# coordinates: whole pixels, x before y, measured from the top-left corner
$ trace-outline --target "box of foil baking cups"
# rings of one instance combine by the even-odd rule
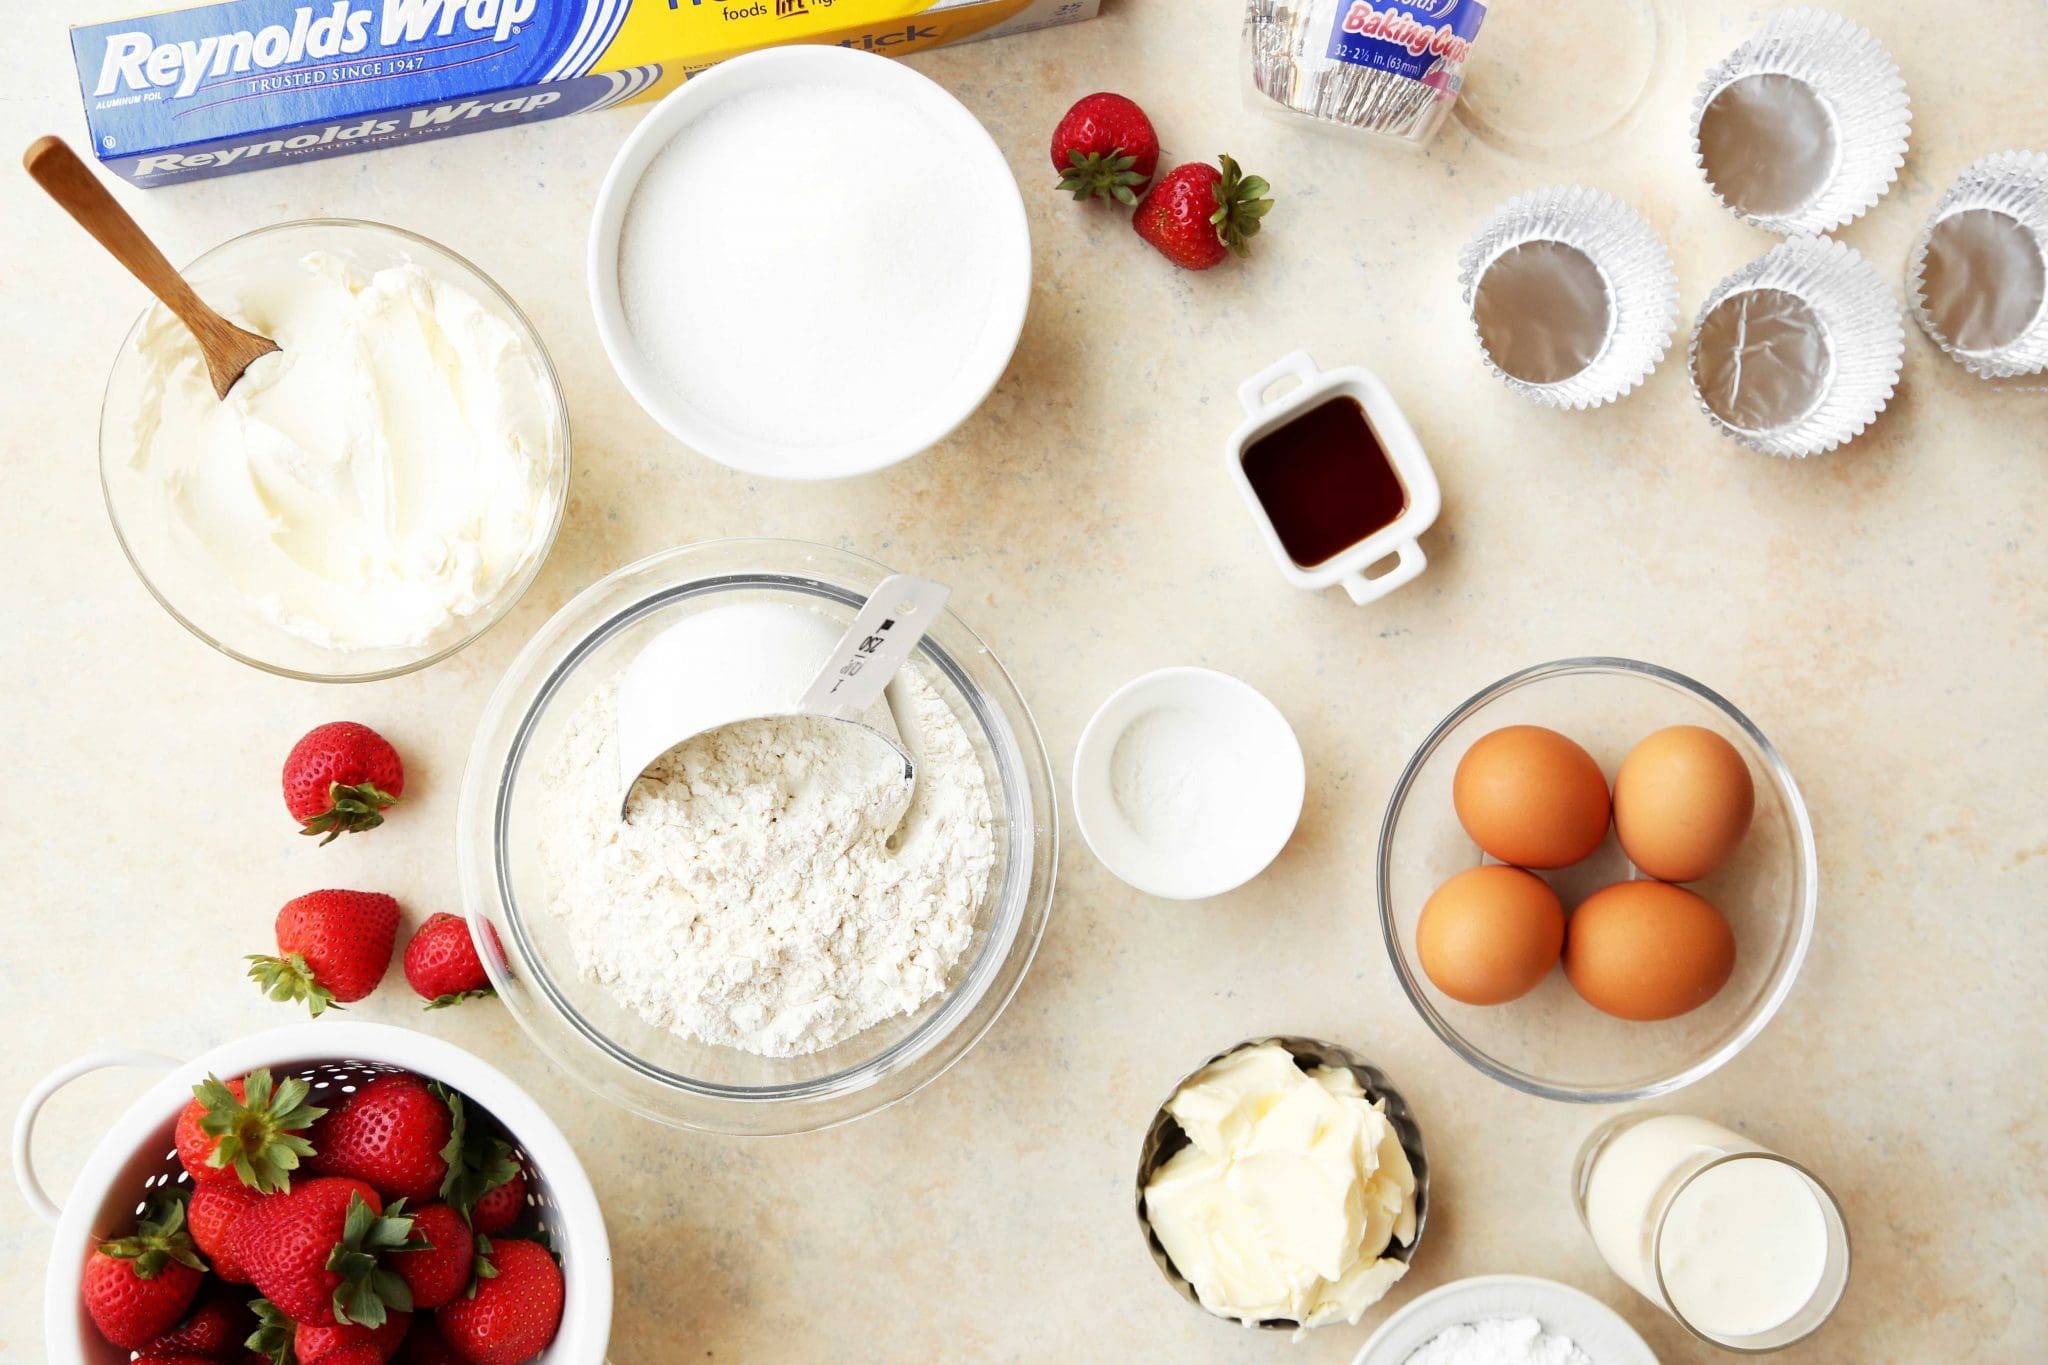
[[[1707,418],[1719,429],[1753,449],[1776,456],[1802,457],[1831,451],[1861,434],[1887,406],[1900,374],[1905,335],[1897,302],[1869,262],[1853,249],[1829,238],[1801,237],[1787,241],[1719,283],[1700,308],[1687,352],[1695,396]]]
[[[1582,410],[1616,400],[1647,378],[1665,355],[1674,333],[1678,310],[1677,278],[1669,253],[1652,226],[1629,205],[1597,189],[1569,185],[1539,188],[1514,197],[1497,209],[1460,253],[1460,290],[1487,368],[1513,390],[1547,406]]]
[[[1939,199],[1909,258],[1907,292],[1916,321],[1946,354],[1987,380],[2048,374],[2048,153],[2010,150],[1987,157],[1968,167]]]
[[[1249,89],[1247,103],[1255,110],[1299,117],[1416,147],[1426,144],[1444,124],[1462,88],[1465,67],[1488,7],[1478,0],[1247,0],[1243,33],[1243,57]]]
[[[1798,7],[1770,13],[1759,30],[1706,75],[1692,106],[1693,156],[1715,197],[1739,217],[1765,230],[1788,235],[1823,234],[1865,213],[1890,189],[1905,158],[1911,120],[1905,84],[1898,66],[1877,39],[1854,22],[1826,10]]]

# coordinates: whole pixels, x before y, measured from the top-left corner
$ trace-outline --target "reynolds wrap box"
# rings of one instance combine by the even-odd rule
[[[557,117],[658,95],[721,59],[788,42],[835,44],[890,55],[1087,19],[1101,0],[219,0],[70,30],[94,150],[111,171],[145,187]]]

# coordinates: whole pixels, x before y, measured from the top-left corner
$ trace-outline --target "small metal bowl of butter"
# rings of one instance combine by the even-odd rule
[[[1429,1209],[1429,1165],[1420,1129],[1409,1105],[1381,1070],[1347,1048],[1297,1035],[1251,1039],[1217,1054],[1180,1081],[1152,1119],[1141,1148],[1135,1199],[1138,1222],[1152,1256],[1169,1283],[1188,1301],[1219,1319],[1265,1329],[1301,1333],[1310,1327],[1355,1321],[1405,1273],[1421,1240]],[[1194,1281],[1178,1267],[1153,1205],[1162,1196],[1154,1187],[1184,1186],[1196,1200],[1204,1198],[1175,1161],[1198,1142],[1174,1111],[1176,1101],[1198,1089],[1209,1092],[1182,1108],[1203,1131],[1241,1127],[1216,1106],[1220,1096],[1235,1093],[1261,1124],[1280,1123],[1281,1130],[1259,1134],[1262,1148],[1284,1143],[1285,1127],[1298,1118],[1305,1131],[1325,1132],[1327,1115],[1314,1112],[1326,1096],[1360,1095],[1372,1109],[1383,1115],[1412,1178],[1412,1193],[1376,1252],[1361,1243],[1356,1260],[1338,1280],[1324,1283],[1320,1292],[1335,1298],[1298,1317],[1277,1313],[1249,1314],[1205,1303]],[[1276,1048],[1309,1085],[1294,1085],[1306,1104],[1291,1118],[1289,1096],[1272,1103],[1273,1061]],[[1338,1305],[1348,1289],[1353,1305]],[[1312,1235],[1294,1243],[1301,1250]]]

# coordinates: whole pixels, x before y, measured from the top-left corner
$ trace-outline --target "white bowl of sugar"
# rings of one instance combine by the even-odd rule
[[[896,61],[837,47],[799,46],[764,50],[725,62],[692,79],[654,108],[620,149],[598,194],[588,254],[589,286],[601,342],[628,390],[649,415],[684,443],[735,470],[778,479],[829,479],[873,472],[929,448],[967,419],[1001,380],[1021,333],[1031,289],[1030,241],[1021,193],[999,148],[969,110],[936,83]]]

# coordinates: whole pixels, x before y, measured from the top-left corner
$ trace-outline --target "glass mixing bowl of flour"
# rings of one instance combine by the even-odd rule
[[[900,714],[952,741],[951,762],[921,761],[917,802],[938,801],[950,779],[987,792],[972,829],[973,871],[937,964],[923,963],[930,998],[821,1047],[814,1036],[771,1056],[750,1048],[746,1018],[722,1029],[695,997],[672,1016],[648,1007],[649,986],[748,975],[705,964],[703,950],[649,932],[638,897],[648,880],[612,865],[647,840],[647,782],[635,790],[635,830],[612,839],[596,818],[573,818],[594,801],[600,756],[585,741],[594,726],[608,738],[607,694],[620,673],[654,635],[698,613],[744,603],[780,603],[814,610],[843,625],[890,570],[846,552],[784,540],[712,541],[666,552],[617,571],[570,601],[519,654],[486,707],[464,779],[459,820],[460,869],[470,923],[494,929],[503,954],[484,954],[497,990],[514,1016],[553,1059],[602,1096],[669,1125],[746,1135],[810,1131],[855,1119],[915,1092],[963,1056],[996,1020],[1026,974],[1049,915],[1057,856],[1057,819],[1050,767],[1033,719],[1006,672],[967,625],[945,613],[890,690]],[[663,792],[686,803],[719,784],[703,739],[673,750],[675,788]],[[926,807],[914,805],[891,851],[953,824],[918,822]],[[745,945],[722,928],[702,934],[708,910],[689,931],[729,958]],[[721,836],[714,818],[685,831],[707,849]],[[720,993],[743,1013],[755,1003],[743,988]],[[660,879],[701,887],[703,868]],[[733,745],[748,722],[708,738]],[[590,801],[576,796],[579,773],[591,779]],[[862,934],[892,933],[896,925],[870,921]],[[772,913],[780,896],[755,897]],[[572,853],[587,851],[595,876]]]

